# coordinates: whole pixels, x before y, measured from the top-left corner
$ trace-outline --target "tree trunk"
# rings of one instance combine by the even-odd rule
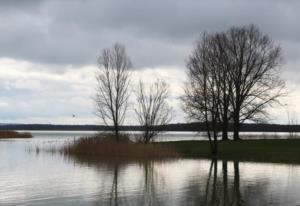
[[[238,141],[236,140],[241,140],[239,136],[240,126],[240,115],[239,117],[240,108],[237,108],[234,115],[234,119],[233,132],[234,132],[233,136],[233,140]]]
[[[214,146],[213,157],[217,157],[218,153],[218,146],[217,133],[218,132],[214,131],[214,138],[213,143],[214,141]]]
[[[218,153],[218,142],[217,137],[218,133],[217,129],[218,130],[216,121],[214,119],[212,123],[213,125],[212,124],[213,139],[212,143],[213,147],[212,152],[212,157],[215,158],[217,157]]]
[[[224,141],[228,140],[228,120],[224,120],[222,126],[222,141]]]
[[[222,121],[223,121],[222,126],[222,141],[224,141],[228,140],[228,123],[229,119],[228,117],[229,103],[229,99],[226,88],[225,86],[223,89],[223,102],[224,102],[222,106],[223,106],[223,110]],[[226,79],[224,79],[223,85],[226,85]],[[224,78],[226,75],[227,74],[224,74]]]
[[[115,125],[115,137],[117,142],[119,142],[119,126],[117,125]]]
[[[234,123],[234,127],[233,130],[234,134],[233,135],[233,139],[234,141],[241,140],[239,136],[240,124],[238,123]]]

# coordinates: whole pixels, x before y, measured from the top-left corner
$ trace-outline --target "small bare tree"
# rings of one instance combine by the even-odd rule
[[[137,100],[137,105],[135,109],[136,114],[139,122],[144,128],[143,135],[143,142],[148,143],[161,131],[163,126],[170,122],[171,118],[171,108],[166,101],[169,96],[169,87],[167,83],[162,80],[158,79],[148,88],[146,88],[144,82],[140,81],[137,89],[135,92]]]
[[[126,53],[125,46],[117,43],[110,49],[104,49],[101,55],[98,60],[99,68],[96,74],[97,84],[95,101],[96,105],[96,111],[97,115],[101,118],[106,125],[113,125],[115,134],[116,140],[119,141],[119,127],[124,121],[128,105],[128,99],[130,94],[129,90],[130,76],[130,70],[132,66],[131,62],[129,58]]]

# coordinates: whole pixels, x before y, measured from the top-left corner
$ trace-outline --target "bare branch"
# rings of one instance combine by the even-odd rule
[[[137,116],[139,122],[143,127],[144,125],[143,141],[147,143],[153,140],[153,138],[161,131],[161,127],[158,131],[157,126],[161,126],[165,125],[171,121],[171,108],[166,101],[169,96],[169,87],[164,80],[157,79],[154,83],[147,88],[145,87],[144,82],[140,81],[135,93],[137,100],[137,105],[135,108],[135,112]]]
[[[97,84],[95,100],[96,107],[96,111],[97,115],[101,118],[106,125],[113,125],[115,132],[117,140],[118,140],[119,126],[123,124],[128,105],[128,99],[130,94],[129,89],[130,79],[129,81],[130,74],[130,70],[132,66],[131,62],[129,58],[126,53],[125,48],[123,45],[117,43],[110,49],[104,49],[101,56],[98,59],[99,69],[96,74]]]

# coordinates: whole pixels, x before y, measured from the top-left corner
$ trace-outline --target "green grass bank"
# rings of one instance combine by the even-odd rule
[[[231,141],[219,141],[219,152],[218,159],[230,160],[247,161],[263,162],[282,163],[300,163],[300,139],[264,139],[260,140],[253,140]],[[176,141],[172,142],[161,142],[156,144],[174,149],[178,152],[180,156],[190,158],[211,158],[209,142],[207,141]]]

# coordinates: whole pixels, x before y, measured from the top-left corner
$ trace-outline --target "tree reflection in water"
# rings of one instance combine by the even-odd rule
[[[152,161],[146,161],[144,162],[139,162],[140,166],[143,170],[143,175],[141,181],[142,195],[134,197],[123,195],[120,198],[119,195],[120,191],[118,190],[119,178],[120,173],[119,168],[121,163],[115,163],[113,174],[114,174],[112,180],[110,196],[108,206],[129,205],[139,205],[152,206],[166,205],[163,200],[165,199],[159,200],[159,195],[156,189],[157,183],[163,181],[157,172],[155,172],[154,165],[155,163]],[[101,204],[99,205],[103,205],[103,203],[100,199]],[[125,192],[121,192],[124,194]],[[129,184],[131,183],[126,183]]]
[[[116,163],[113,174],[113,179],[110,198],[109,205],[112,206],[117,206],[118,204],[118,181],[119,169],[119,165],[117,164]]]
[[[208,173],[205,177],[199,175],[198,181],[193,180],[188,183],[187,188],[182,200],[181,205],[192,205],[219,206],[242,206],[251,205],[255,206],[260,205],[270,205],[270,202],[264,194],[268,189],[268,184],[266,181],[260,182],[244,182],[241,186],[240,177],[239,161],[230,162],[223,160],[220,165],[217,160],[212,160],[209,168]],[[228,172],[228,168],[229,164],[233,165],[233,170],[232,174]],[[272,205],[276,205],[276,201],[272,201]],[[222,164],[222,167],[219,171],[218,169]],[[203,180],[206,179],[206,182]]]
[[[228,206],[265,205],[270,205],[270,200],[274,206],[277,201],[268,199],[264,194],[268,189],[268,182],[264,180],[262,182],[256,181],[255,182],[241,181],[240,170],[240,166],[238,161],[231,162],[224,160],[222,161],[212,160],[208,166],[204,164],[206,169],[202,170],[198,175],[193,171],[192,178],[185,178],[182,185],[177,185],[179,189],[173,188],[168,181],[164,181],[171,178],[165,172],[161,173],[162,170],[158,169],[161,165],[167,165],[171,162],[143,161],[133,163],[114,161],[89,161],[80,159],[79,163],[82,163],[95,166],[99,172],[99,179],[102,181],[100,185],[99,198],[94,201],[94,205],[108,205],[113,206],[130,205],[130,206],[139,205],[151,206],[158,205],[183,205]],[[128,191],[128,186],[131,186],[132,175],[137,175],[138,182],[134,191]],[[124,173],[125,170],[133,166],[136,174]],[[165,191],[168,190],[175,193],[169,193]],[[105,171],[106,176],[102,173]],[[105,188],[104,185],[110,189]]]

